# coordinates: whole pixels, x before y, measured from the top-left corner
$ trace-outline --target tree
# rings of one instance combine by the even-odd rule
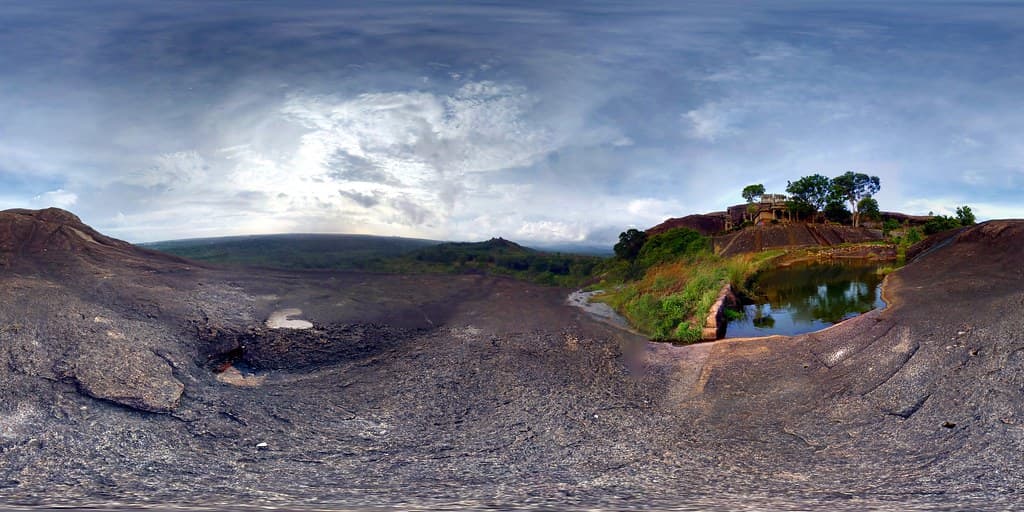
[[[617,257],[622,259],[631,261],[635,259],[646,241],[647,237],[645,232],[630,228],[624,232],[620,233],[618,243],[614,245],[613,249]]]
[[[962,226],[968,226],[976,224],[976,219],[970,207],[965,205],[956,209],[956,216],[958,220]]]
[[[826,219],[830,221],[842,224],[845,224],[850,222],[852,218],[852,214],[840,200],[831,200],[825,205],[823,212]]]
[[[835,178],[831,181],[832,191],[835,195],[849,202],[853,216],[853,226],[859,226],[860,214],[858,206],[859,202],[864,198],[872,196],[878,192],[880,188],[880,179],[876,176],[869,176],[865,174],[849,171],[844,174]]]
[[[819,174],[805,176],[794,182],[787,182],[786,192],[791,196],[786,205],[796,214],[804,213],[812,214],[821,211],[828,201],[832,192],[831,181],[826,177]]]
[[[857,205],[857,209],[863,219],[877,220],[881,218],[881,214],[879,208],[877,200],[869,196],[860,200]]]
[[[765,193],[765,187],[761,184],[747,185],[742,191],[742,196],[748,203],[752,203],[761,198]]]
[[[900,228],[899,222],[894,219],[889,219],[884,222],[883,227],[883,236],[888,237],[891,232]]]
[[[958,219],[948,216],[939,215],[937,216],[933,216],[924,226],[924,235],[930,235],[961,227],[960,221]]]
[[[746,210],[748,219],[753,219],[759,208],[753,203],[764,195],[765,191],[763,184],[747,185],[742,191],[742,197],[747,201],[748,205]]]

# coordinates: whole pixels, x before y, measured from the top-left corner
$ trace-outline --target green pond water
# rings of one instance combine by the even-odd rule
[[[768,336],[776,334],[792,335],[816,331],[871,310],[886,306],[881,297],[881,284],[883,277],[877,273],[877,265],[873,263],[857,262],[847,262],[839,264],[804,264],[766,271],[757,275],[753,287],[755,303],[743,305],[741,318],[728,321],[725,338]]]

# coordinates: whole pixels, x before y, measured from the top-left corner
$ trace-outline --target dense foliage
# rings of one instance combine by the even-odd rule
[[[748,203],[752,203],[756,201],[762,197],[765,193],[765,188],[763,184],[755,184],[746,186],[742,191],[741,195]]]
[[[808,212],[812,214],[821,211],[831,198],[833,192],[831,181],[825,176],[817,174],[800,178],[796,181],[787,183],[786,191],[790,196],[788,203],[790,209],[798,214]]]
[[[602,260],[598,257],[536,251],[497,237],[486,242],[470,243],[447,243],[421,249],[392,262],[391,270],[404,270],[442,272],[466,272],[479,271],[514,277],[543,284],[570,286],[578,285],[588,278],[595,267]]]
[[[654,236],[648,239],[639,252],[637,262],[645,268],[649,268],[657,264],[679,259],[691,257],[710,251],[710,239],[693,230],[684,228],[676,228]]]
[[[853,225],[858,226],[860,222],[862,201],[871,197],[880,190],[880,179],[876,176],[869,176],[865,174],[850,171],[832,179],[831,183],[833,196],[846,201],[850,203],[853,216]],[[877,202],[874,208],[877,212]]]
[[[615,254],[618,258],[632,261],[636,258],[647,239],[646,233],[636,229],[629,229],[619,234],[619,242],[612,247]]]
[[[790,211],[799,218],[812,218],[820,212],[831,222],[850,223],[858,227],[862,217],[874,219],[881,218],[877,202],[872,196],[880,190],[880,179],[876,176],[871,176],[861,173],[848,172],[831,179],[819,174],[802,177],[795,181],[787,182],[786,192],[790,195],[787,204]],[[848,209],[844,203],[850,204]]]
[[[622,314],[639,330],[655,339],[688,342],[699,341],[706,317],[721,288],[728,282],[741,288],[763,261],[775,256],[778,252],[759,253],[730,258],[721,258],[712,253],[710,239],[690,229],[679,228],[646,238],[633,260],[619,257],[606,261],[596,271],[602,279],[601,287],[607,291],[596,299],[606,302]],[[619,238],[633,240],[634,235]]]
[[[440,243],[436,241],[417,239],[355,235],[289,234],[192,239],[145,244],[146,247],[183,257],[217,264],[292,269],[326,269],[359,270],[374,269],[382,260],[401,256],[414,250]]]
[[[944,231],[972,225],[976,223],[976,218],[970,207],[965,205],[957,208],[955,217],[942,215],[934,216],[924,225],[924,234],[930,235]]]
[[[218,264],[293,269],[358,270],[376,272],[419,272],[442,273],[479,272],[504,275],[549,285],[577,286],[588,278],[596,265],[601,261],[599,257],[536,251],[499,238],[477,243],[441,243],[436,241],[351,235],[272,235],[150,243],[150,248],[189,258]]]

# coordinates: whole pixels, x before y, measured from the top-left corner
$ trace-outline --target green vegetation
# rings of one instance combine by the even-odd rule
[[[966,205],[956,208],[956,217],[946,216],[941,215],[935,216],[925,224],[924,231],[926,235],[930,235],[944,231],[972,225],[976,223],[976,218],[970,207]]]
[[[826,219],[832,222],[844,224],[852,222],[852,214],[841,201],[832,200],[826,205],[823,213]]]
[[[382,269],[395,272],[465,273],[476,272],[510,276],[515,278],[547,285],[570,286],[579,286],[590,276],[593,270],[602,261],[599,257],[536,251],[497,237],[486,242],[470,243],[447,243],[420,249],[403,257],[390,260]]]
[[[965,205],[956,209],[956,216],[961,225],[964,226],[974,225],[976,222],[976,218],[972,211],[970,207]]]
[[[861,218],[879,219],[880,215],[878,203],[873,197],[880,189],[880,181],[878,177],[850,171],[831,179],[819,174],[802,177],[795,181],[787,182],[786,192],[790,195],[787,205],[790,211],[799,218],[813,218],[820,212],[831,222],[850,223],[855,227],[860,225]],[[849,203],[848,209],[844,203]]]
[[[293,269],[321,269],[400,273],[485,273],[510,276],[515,278],[548,285],[577,286],[587,279],[596,265],[601,261],[599,257],[536,251],[499,238],[477,243],[443,243],[426,240],[350,235],[270,235],[162,242],[146,245],[150,248],[188,258],[222,265]]]
[[[686,342],[700,341],[706,318],[723,285],[730,283],[739,290],[745,289],[747,280],[770,260],[780,255],[784,251],[772,251],[722,258],[712,253],[709,239],[692,230],[679,228],[648,238],[633,261],[618,257],[608,260],[594,270],[603,278],[600,287],[608,291],[595,299],[607,303],[626,317],[634,327],[655,339]]]
[[[755,184],[744,187],[741,194],[748,204],[747,209],[747,219],[752,219],[756,214],[758,210],[758,206],[754,202],[760,200],[765,193],[765,188],[763,184]]]
[[[832,196],[845,200],[850,203],[853,216],[853,225],[858,227],[862,213],[861,209],[864,200],[870,198],[880,190],[880,179],[876,176],[869,176],[865,174],[849,171],[831,180]],[[877,212],[877,202],[874,202],[874,211]]]
[[[746,186],[742,191],[741,195],[748,203],[752,203],[760,199],[765,193],[765,188],[763,184],[755,184]]]
[[[649,268],[661,263],[668,262],[680,258],[708,252],[711,248],[710,239],[690,229],[674,229],[648,238],[637,255],[637,261],[643,268]]]
[[[898,230],[901,226],[899,222],[894,219],[887,219],[883,224],[882,230],[883,232],[883,237],[888,238],[894,230]]]
[[[224,265],[263,267],[291,269],[316,269],[371,270],[379,266],[383,260],[403,255],[417,249],[440,243],[436,241],[393,237],[382,237],[362,235],[339,235],[295,234],[291,235],[265,235],[181,240],[143,244],[148,248],[195,260]]]
[[[869,196],[863,198],[857,203],[857,207],[860,217],[871,220],[877,220],[881,218],[881,214],[877,200]]]
[[[789,209],[799,216],[806,216],[816,214],[828,203],[833,191],[830,179],[818,173],[810,176],[803,177],[794,182],[787,182],[786,192],[791,195],[788,203]]]
[[[622,259],[631,261],[635,259],[646,241],[647,237],[645,232],[635,229],[629,229],[619,235],[619,242],[613,246],[613,250],[616,256]]]

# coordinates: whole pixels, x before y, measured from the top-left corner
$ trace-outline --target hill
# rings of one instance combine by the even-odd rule
[[[700,214],[695,214],[686,216],[679,218],[670,218],[661,223],[646,230],[647,236],[653,236],[677,228],[686,228],[694,230],[703,235],[714,235],[723,232],[726,227],[726,219],[725,212],[716,212],[718,213]]]
[[[213,268],[138,248],[95,232],[64,211],[0,211],[0,397],[0,506],[208,508],[220,503],[282,508],[509,508],[535,502],[551,508],[626,509],[941,509],[1008,510],[1018,507],[1024,485],[1023,430],[1024,320],[1024,221],[992,221],[927,239],[908,264],[888,276],[884,290],[889,306],[808,335],[725,341],[681,347],[654,343],[598,322],[565,304],[565,291],[488,275],[389,275],[349,272]],[[273,328],[266,322],[271,316],[297,310],[311,328]]]
[[[144,244],[148,248],[217,265],[283,269],[367,271],[389,273],[493,273],[550,285],[575,285],[583,281],[600,258],[592,256],[538,251],[501,238],[480,242],[441,242],[428,240],[360,235],[266,235],[173,241]]]
[[[884,240],[881,230],[826,224],[785,223],[762,226],[751,226],[738,231],[712,238],[715,253],[724,256],[730,256],[743,253],[758,252],[770,249],[837,245],[847,243],[857,243]]]
[[[443,243],[431,240],[363,235],[329,234],[281,234],[193,239],[147,243],[144,247],[183,257],[217,264],[296,269],[369,269],[379,264],[382,259],[400,256],[418,249]]]

